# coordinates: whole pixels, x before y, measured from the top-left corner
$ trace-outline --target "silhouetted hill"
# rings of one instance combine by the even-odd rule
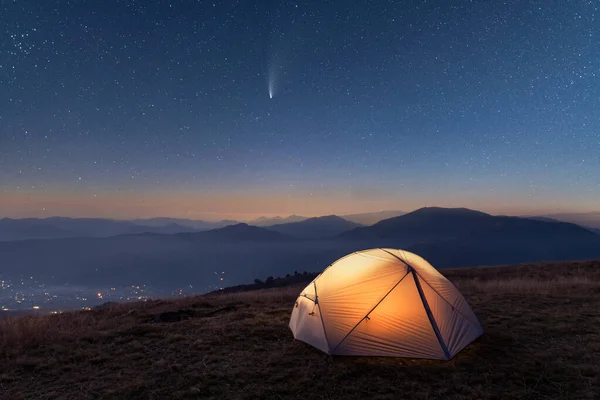
[[[360,241],[365,240],[371,242],[381,240],[387,241],[391,239],[399,243],[400,247],[421,242],[456,237],[465,234],[494,217],[482,212],[461,208],[450,208],[426,207],[401,216],[380,221],[372,226],[358,228],[341,234],[340,237],[346,240]]]
[[[265,227],[274,225],[279,224],[284,224],[303,221],[308,218],[300,216],[295,215],[291,215],[284,218],[279,216],[271,218],[263,217],[258,218],[254,220],[249,221],[247,224],[261,227]]]
[[[489,265],[545,261],[556,261],[578,259],[588,259],[600,257],[600,236],[575,224],[543,221],[525,218],[499,216],[493,217],[466,234],[452,239],[418,244],[408,249],[422,256],[438,267]]]
[[[405,212],[397,210],[388,210],[384,211],[374,212],[354,214],[341,215],[341,217],[349,221],[351,221],[361,225],[368,226],[372,225],[380,221],[400,216],[406,214]]]
[[[34,218],[16,219],[4,218],[0,219],[0,241],[24,240],[33,239],[49,239],[75,237],[105,237],[125,234],[148,233],[161,233],[168,234],[193,231],[195,229],[170,222],[161,226],[145,226],[132,222],[98,218],[79,218],[51,217],[49,218]]]
[[[467,209],[449,209],[433,207],[420,209],[408,214],[379,222],[371,227],[359,228],[340,235],[344,240],[366,243],[366,247],[383,246],[404,247],[421,255],[438,267],[449,267],[483,265],[492,265],[539,261],[554,261],[600,257],[600,237],[589,230],[576,225],[543,218],[527,218],[495,216]]]
[[[311,218],[298,222],[268,226],[267,229],[299,238],[314,239],[332,237],[360,226],[360,225],[340,217],[334,215]]]

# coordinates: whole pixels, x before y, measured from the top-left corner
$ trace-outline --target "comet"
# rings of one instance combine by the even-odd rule
[[[278,92],[280,83],[281,71],[282,67],[278,55],[272,55],[268,61],[266,81],[268,94],[270,99],[273,99]]]
[[[274,97],[276,90],[276,82],[277,74],[276,67],[275,67],[271,64],[269,68],[267,80],[268,92],[270,100]]]

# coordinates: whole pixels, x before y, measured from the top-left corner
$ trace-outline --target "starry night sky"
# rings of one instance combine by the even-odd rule
[[[292,1],[288,0],[188,1],[22,1],[0,2],[0,216],[98,216],[122,218],[168,216],[209,219],[295,213],[306,215],[399,209],[409,211],[424,205],[464,206],[492,212],[585,211],[600,210],[600,15],[596,1]]]

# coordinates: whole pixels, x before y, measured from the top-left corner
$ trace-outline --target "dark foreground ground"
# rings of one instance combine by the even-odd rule
[[[483,324],[486,334],[448,362],[400,359],[330,357],[300,342],[294,341],[287,325],[294,301],[302,286],[181,299],[176,302],[159,301],[108,307],[104,309],[47,316],[13,318],[0,321],[0,399],[253,399],[585,399],[600,399],[600,261],[588,262],[447,270],[443,271],[463,292]],[[164,320],[182,315],[192,318],[174,322],[148,322],[159,313],[186,309],[188,314],[164,314]]]

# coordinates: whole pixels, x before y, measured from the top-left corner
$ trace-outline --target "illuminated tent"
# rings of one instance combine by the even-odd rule
[[[403,250],[383,249],[371,249],[350,254],[336,261],[315,278],[300,294],[293,309],[289,325],[295,338],[331,355],[380,356],[449,360],[484,332],[480,323],[467,302],[455,286],[425,260],[417,255]]]

